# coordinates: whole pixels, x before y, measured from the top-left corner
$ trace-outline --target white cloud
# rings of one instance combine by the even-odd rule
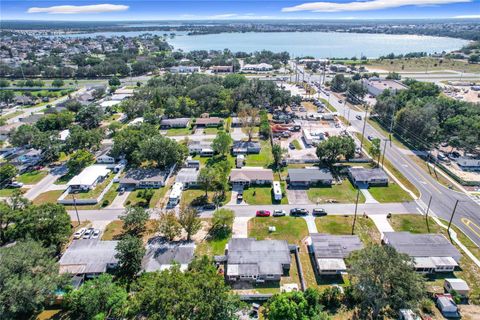
[[[404,6],[420,6],[437,5],[453,3],[459,3],[472,2],[472,0],[369,0],[367,1],[356,1],[347,3],[325,2],[316,2],[306,3],[291,7],[286,7],[281,10],[284,12],[304,11],[323,12],[359,11],[376,10],[382,9],[393,8]]]
[[[227,13],[225,14],[219,14],[210,16],[211,19],[226,19],[231,18],[239,16],[238,15],[234,13]]]
[[[28,9],[27,13],[37,13],[60,14],[71,14],[100,13],[109,12],[124,11],[130,8],[126,5],[101,4],[95,5],[87,5],[83,6],[67,5],[47,7],[33,7]]]
[[[452,17],[454,18],[459,19],[480,19],[480,15],[461,15],[457,16]]]

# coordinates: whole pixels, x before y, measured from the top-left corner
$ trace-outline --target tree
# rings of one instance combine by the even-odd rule
[[[317,290],[309,288],[304,292],[291,292],[276,294],[267,301],[265,308],[265,318],[269,320],[282,320],[286,319],[293,320],[327,320],[331,318],[324,312],[322,312],[323,307],[319,302],[319,298],[320,296]]]
[[[251,141],[254,131],[255,128],[258,123],[259,119],[259,110],[255,108],[250,107],[246,107],[238,112],[238,116],[242,126],[244,129],[248,137],[248,141]]]
[[[11,246],[5,247],[0,247],[0,318],[5,320],[24,319],[28,319],[42,310],[44,306],[54,302],[54,292],[65,284],[64,278],[59,273],[59,268],[53,256],[53,250],[48,248],[44,248],[37,242],[31,241],[20,241]]]
[[[179,213],[178,221],[181,226],[187,234],[187,241],[191,241],[191,236],[195,234],[200,230],[202,225],[201,221],[198,217],[198,211],[194,208],[185,206],[181,206]]]
[[[192,261],[188,270],[182,272],[178,265],[160,272],[150,273],[145,273],[139,278],[137,286],[131,300],[130,311],[130,318],[144,317],[151,320],[176,319],[203,320],[229,320],[236,319],[235,313],[243,306],[237,295],[230,293],[230,288],[226,285],[224,280],[210,260],[205,255],[203,258]]]
[[[87,151],[82,149],[83,150],[78,150],[72,154],[66,165],[71,173],[78,173],[84,168],[94,163],[95,161],[93,154]]]
[[[144,208],[137,206],[131,207],[131,206],[126,209],[125,213],[119,217],[123,224],[123,230],[128,234],[134,236],[140,236],[144,232],[146,228],[146,224],[149,218],[149,214]]]
[[[34,126],[24,124],[20,126],[16,129],[12,130],[9,140],[12,145],[16,147],[20,147],[29,146],[31,145],[35,138],[40,132],[38,128]]]
[[[355,143],[353,139],[349,136],[334,136],[320,143],[317,147],[316,154],[320,160],[324,162],[329,165],[333,164],[334,162],[339,160],[340,157],[347,159],[353,158],[355,151]]]
[[[208,197],[208,191],[212,189],[212,188],[218,180],[217,177],[218,177],[218,173],[215,169],[214,167],[208,166],[201,169],[200,170],[197,180],[200,186],[205,192],[205,197],[209,198]]]
[[[280,144],[274,144],[272,148],[272,152],[274,159],[274,161],[276,168],[279,168],[281,164],[283,152],[285,151],[281,148]]]
[[[103,138],[103,132],[101,128],[89,130],[84,130],[81,126],[75,125],[69,129],[70,133],[66,141],[65,146],[66,150],[71,151],[82,149],[89,150],[97,150],[99,147]]]
[[[110,79],[109,80],[108,82],[109,86],[114,86],[114,87],[122,85],[121,84],[121,83],[118,77],[115,76]]]
[[[373,140],[372,138],[370,149],[369,147],[369,152],[370,156],[374,159],[378,158],[378,163],[381,153],[381,140],[378,138],[374,138]]]
[[[230,147],[233,141],[230,135],[230,134],[227,133],[223,131],[219,131],[217,134],[216,138],[213,140],[212,145],[212,149],[217,153],[223,156],[226,156],[230,150]]]
[[[95,105],[91,104],[81,108],[76,115],[75,120],[85,129],[90,129],[97,128],[101,122],[103,117],[103,113],[102,109]]]
[[[164,236],[171,242],[174,238],[179,236],[181,232],[181,226],[177,219],[175,211],[171,210],[165,212],[160,215],[159,224],[159,232]]]
[[[142,239],[132,235],[127,234],[119,241],[116,247],[116,252],[115,256],[118,260],[118,274],[122,277],[128,280],[132,279],[140,272],[141,268],[142,259],[145,254],[146,250],[143,245]]]
[[[389,72],[389,73],[386,78],[386,79],[397,80],[401,80],[401,75],[399,73],[393,72]]]
[[[84,283],[79,289],[68,292],[64,298],[64,306],[71,314],[72,319],[86,320],[95,319],[122,318],[125,313],[127,304],[128,294],[124,288],[114,283],[112,275],[107,274],[103,274],[98,277]]]
[[[18,169],[13,165],[8,163],[0,167],[0,184],[4,184],[11,181],[18,173]]]
[[[63,87],[64,85],[64,81],[61,79],[54,79],[52,82],[52,86],[55,87]]]
[[[270,137],[271,133],[271,129],[268,117],[268,113],[264,110],[261,110],[260,113],[260,123],[259,132],[261,136],[265,139],[267,139]]]
[[[365,89],[360,81],[350,81],[348,85],[348,89],[347,96],[348,100],[354,103],[360,103],[363,99],[367,92],[367,90]]]
[[[142,160],[152,161],[156,167],[166,169],[176,164],[179,165],[184,162],[188,153],[187,147],[173,140],[159,134],[151,137],[146,137],[146,139],[139,142],[139,154]]]
[[[75,112],[75,113],[79,111],[83,106],[79,101],[75,100],[69,100],[65,103],[65,107],[70,111]]]
[[[234,211],[227,209],[218,209],[213,214],[212,221],[212,225],[210,233],[215,237],[220,238],[224,238],[228,236],[232,231],[232,227],[235,216]]]
[[[332,91],[337,92],[344,92],[346,91],[348,87],[348,83],[350,82],[350,79],[348,79],[342,74],[336,74],[332,80],[331,85],[331,87]]]
[[[352,287],[354,296],[359,302],[358,307],[363,318],[382,319],[381,313],[386,310],[415,309],[421,298],[426,295],[424,277],[413,269],[413,260],[405,254],[398,253],[392,246],[369,246],[353,254],[351,258],[351,269],[350,274],[352,278]]]
[[[0,79],[0,86],[1,88],[8,87],[10,86],[10,82],[8,80],[4,79]]]

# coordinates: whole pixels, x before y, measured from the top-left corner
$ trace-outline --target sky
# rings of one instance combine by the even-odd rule
[[[327,0],[316,2],[305,0],[296,1],[286,0],[175,0],[60,0],[0,0],[0,20],[34,20],[101,21],[124,20],[217,20],[244,19],[336,19],[340,20],[363,19],[454,18],[460,19],[471,18],[480,19],[480,0]]]

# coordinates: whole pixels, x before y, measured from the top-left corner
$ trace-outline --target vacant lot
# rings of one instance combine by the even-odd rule
[[[58,198],[59,198],[64,191],[65,190],[54,190],[52,191],[48,191],[44,193],[41,194],[33,200],[33,204],[37,204],[50,203],[57,203]]]
[[[350,215],[346,216],[339,216],[327,216],[316,218],[315,222],[319,233],[323,233],[337,235],[348,235],[352,234],[352,228],[354,217]],[[363,217],[362,215],[358,215],[356,220],[354,234],[358,235],[364,244],[380,243],[380,234],[372,220],[367,217]]]
[[[123,222],[120,220],[114,220],[108,224],[105,229],[102,235],[102,240],[118,240],[124,235],[123,228]],[[148,220],[146,224],[146,229],[142,236],[145,243],[148,239],[156,234],[158,227],[158,220]]]
[[[397,59],[369,60],[366,66],[367,68],[382,69],[382,70],[400,72],[405,71],[422,72],[431,71],[454,70],[460,72],[480,72],[480,64],[469,64],[469,62],[452,59],[423,57],[425,58],[413,58]]]
[[[295,244],[300,245],[303,238],[305,238],[308,234],[308,229],[305,220],[299,217],[284,216],[286,217],[256,217],[249,220],[248,225],[248,233],[249,237],[253,237],[259,239],[287,240],[288,244]],[[268,227],[273,225],[277,230],[274,232],[269,232]]]
[[[344,179],[341,184],[335,184],[330,187],[315,187],[308,189],[307,193],[309,200],[315,203],[335,202],[342,203],[355,203],[357,194],[357,190],[351,183],[348,179]],[[359,198],[359,203],[365,203],[365,198],[361,192]]]
[[[146,200],[140,196],[144,192],[142,189],[138,189],[131,192],[127,198],[126,203],[128,205],[135,206],[140,204]],[[163,198],[168,190],[165,186],[161,188],[157,189],[151,189],[153,193],[153,195],[150,200],[147,207],[151,208],[155,207],[159,200]]]

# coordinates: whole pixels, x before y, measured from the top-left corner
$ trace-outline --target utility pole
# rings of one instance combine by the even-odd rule
[[[360,153],[362,150],[364,140],[364,136],[366,125],[367,116],[368,110],[368,103],[365,107],[365,111],[364,122],[362,130],[361,142],[360,149]]]
[[[389,135],[390,145],[392,148],[392,137],[393,127],[395,115],[396,106],[394,106],[392,112],[391,121],[389,131]]]
[[[360,190],[358,186],[357,185],[357,190],[356,201],[355,205],[354,218],[352,226],[352,230],[351,234],[354,235],[354,231],[356,222],[357,214],[358,205]]]
[[[433,197],[432,196],[431,194],[427,208],[425,217],[426,221],[427,231],[430,233],[429,225],[428,216],[431,203]]]
[[[386,148],[388,140],[389,139],[385,139],[384,142],[384,148],[383,153],[382,160],[381,164],[383,170],[384,167],[384,163]]]
[[[80,220],[78,211],[76,202],[75,193],[72,193],[73,203],[74,201],[74,206],[77,218],[78,224],[79,226],[80,224]]]
[[[457,206],[459,202],[459,200],[457,199],[455,204],[453,210],[452,214],[450,218],[447,230],[449,237],[452,243],[452,241],[450,233],[451,224],[455,213],[456,211]]]

